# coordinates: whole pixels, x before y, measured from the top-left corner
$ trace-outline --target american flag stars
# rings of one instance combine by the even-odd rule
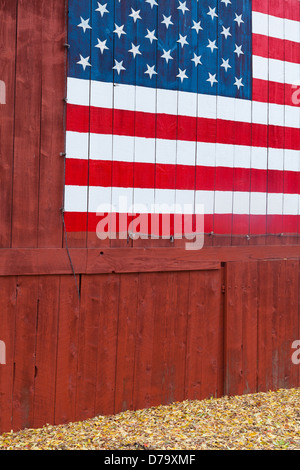
[[[109,75],[109,60],[111,64],[110,68],[122,82],[132,84],[132,75],[139,84],[148,86],[147,80],[152,81],[154,77],[159,80],[170,83],[170,88],[175,88],[177,83],[184,86],[187,91],[196,91],[208,85],[212,89],[218,88],[217,93],[227,96],[238,96],[242,92],[244,97],[251,99],[251,65],[251,45],[245,43],[245,34],[241,33],[242,29],[251,25],[250,16],[246,18],[245,8],[240,12],[240,0],[125,0],[104,1],[96,1],[94,10],[97,16],[92,18],[79,16],[77,26],[83,35],[90,34],[90,38],[95,38],[95,43],[90,46],[99,50],[98,59],[90,49],[89,55],[78,49],[76,65],[81,67],[84,72],[97,66],[100,75],[104,68]],[[205,92],[212,92],[207,88]],[[109,59],[103,59],[109,55]]]

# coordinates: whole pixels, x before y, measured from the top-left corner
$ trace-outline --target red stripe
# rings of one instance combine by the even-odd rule
[[[268,186],[268,193],[276,193],[299,194],[299,173],[291,171],[269,170],[242,168],[215,167],[197,166],[196,170],[194,166],[142,163],[101,161],[70,159],[66,159],[66,185],[83,186],[118,187],[150,188],[165,189],[221,191],[233,191],[249,192],[251,183],[251,192],[265,192]]]
[[[300,64],[300,43],[280,39],[257,34],[252,34],[252,41],[253,55],[268,58],[280,60],[282,61],[295,63]]]
[[[290,0],[286,1],[280,0],[252,0],[252,10],[258,12],[282,18],[284,18],[296,21],[300,21],[300,17],[299,0]]]
[[[212,215],[204,215],[204,232],[209,233],[222,234],[251,235],[271,234],[282,233],[282,227],[284,227],[286,233],[297,233],[300,215],[249,215],[216,214]],[[65,218],[66,228],[68,232],[85,232],[96,233],[97,227],[103,217],[99,216],[94,213],[71,213],[65,212]],[[117,230],[124,228],[127,229],[130,223],[133,219],[132,215],[116,214],[116,224]],[[148,228],[151,227],[151,215],[147,215],[149,222]],[[159,215],[160,228],[162,225],[162,216]],[[171,216],[172,226],[174,228],[174,216]],[[189,217],[186,225],[190,225]]]
[[[268,103],[272,103],[282,105],[296,106],[299,107],[300,105],[300,86],[294,85],[284,84],[257,79],[253,79],[253,101]]]
[[[205,142],[242,145],[258,147],[265,147],[282,148],[284,142],[286,142],[285,148],[300,150],[300,130],[295,128],[247,123],[216,119],[195,118],[191,117],[159,114],[155,122],[155,114],[120,110],[113,111],[113,121],[109,119],[112,114],[112,109],[90,107],[90,114],[91,118],[90,133],[122,135],[151,138]],[[84,106],[68,105],[67,131],[88,132],[87,110]],[[197,125],[196,130],[195,121]]]

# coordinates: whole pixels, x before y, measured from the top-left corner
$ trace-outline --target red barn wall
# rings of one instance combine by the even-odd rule
[[[62,216],[64,179],[66,68],[66,6],[63,1],[41,2],[37,0],[0,0],[0,80],[6,84],[6,104],[0,104],[0,341],[5,342],[6,364],[0,364],[0,432],[80,420],[100,414],[109,414],[187,399],[198,399],[300,386],[299,366],[292,362],[292,343],[299,338],[299,269],[300,251],[298,236],[224,237],[207,236],[202,251],[186,251],[180,242],[152,242],[152,246],[138,242],[107,242],[101,245],[96,236],[84,233],[65,236]]]

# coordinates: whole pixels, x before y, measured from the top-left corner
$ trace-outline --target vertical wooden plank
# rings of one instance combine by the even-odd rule
[[[197,94],[196,131],[195,190],[204,187],[207,180],[214,188],[216,174],[215,165],[216,155],[216,144],[207,144],[201,142],[202,138],[201,129],[203,125],[201,121],[204,116],[208,113],[207,117],[213,120],[216,119],[216,108],[209,96],[203,96],[202,83],[206,83],[207,77],[201,64],[197,64],[197,75],[195,78],[197,81]],[[196,28],[192,33],[196,38],[196,44],[194,55],[198,58],[195,63],[195,68],[199,58],[202,63],[203,54],[207,55],[210,51],[206,47],[209,39],[202,36],[210,29],[204,26],[209,19],[207,13],[199,2],[195,5],[193,1],[192,9],[197,9],[197,17]],[[213,217],[214,195],[212,191],[208,197],[199,197],[200,192],[196,192],[195,199],[195,205],[199,204],[203,204],[204,208],[204,238],[205,246],[211,246],[213,243],[213,238],[210,234],[213,230]],[[214,128],[206,130],[210,133],[215,131],[215,127],[211,126]],[[216,141],[212,138],[211,142]],[[198,29],[199,25],[202,29]]]
[[[41,53],[42,80],[41,87],[42,94],[41,109],[41,125],[40,129],[41,137],[39,196],[38,247],[55,247],[62,246],[63,229],[61,209],[63,205],[64,173],[64,160],[60,155],[64,150],[65,146],[64,123],[64,107],[66,71],[64,44],[66,40],[65,21],[65,2],[59,2],[51,3],[45,1],[42,5],[42,41],[40,45]]]
[[[217,132],[218,128],[217,119],[217,84],[213,81],[213,77],[219,68],[218,57],[216,49],[207,47],[213,39],[218,37],[218,27],[217,18],[208,15],[206,10],[199,4],[199,19],[202,28],[199,55],[202,55],[202,62],[208,59],[212,65],[212,70],[208,71],[204,66],[199,69],[198,80],[198,107],[197,138],[198,142],[197,149],[197,164],[202,166],[213,167],[214,171],[207,171],[199,173],[197,168],[197,174],[196,179],[201,178],[203,182],[207,177],[211,180],[214,190],[202,196],[198,195],[196,202],[204,205],[205,223],[205,232],[209,233],[213,232],[220,233],[219,215],[216,215],[219,209],[216,191],[217,171],[216,173],[217,153]],[[219,237],[206,238],[206,244],[218,245],[220,236]],[[210,3],[210,8],[217,13],[218,7],[217,2],[215,1]],[[210,144],[206,145],[206,141],[203,137],[205,134],[209,136],[208,140]],[[210,121],[212,123],[205,126],[203,124]],[[203,122],[203,118],[210,120]],[[211,62],[211,55],[213,55],[213,59]]]
[[[169,335],[172,328],[171,324],[170,313],[172,310],[172,302],[171,298],[172,286],[172,273],[156,273],[156,277],[152,276],[152,283],[155,289],[154,312],[153,349],[152,347],[152,363],[151,386],[149,391],[151,394],[151,405],[156,406],[168,403],[168,398],[169,390],[167,390],[168,380],[168,375],[172,369],[171,362],[172,358],[168,354],[168,344],[170,340]]]
[[[185,392],[186,355],[187,351],[187,328],[189,301],[189,296],[190,288],[189,284],[190,280],[190,272],[171,273],[171,283],[170,300],[167,321],[167,341],[166,350],[167,372],[165,375],[165,386],[166,392],[165,399],[165,403],[170,403],[176,401],[182,401],[186,399]]]
[[[278,388],[280,385],[280,362],[278,346],[280,343],[280,337],[281,333],[280,328],[281,318],[283,314],[284,284],[284,261],[266,261],[264,262],[259,262],[258,305],[258,391],[265,391]]]
[[[243,393],[255,393],[257,390],[257,327],[257,262],[248,262],[245,267],[245,273],[243,277],[243,283],[240,288],[242,292],[242,310],[241,308],[243,319]]]
[[[18,0],[18,7],[17,49],[16,64],[15,118],[14,163],[13,190],[12,247],[37,247],[38,221],[39,193],[40,133],[41,112],[42,54],[41,44],[42,40],[42,6],[39,0]]]
[[[134,371],[135,358],[136,338],[137,316],[137,302],[138,298],[139,274],[131,274],[129,275],[122,275],[120,279],[119,312],[117,347],[115,398],[114,412],[118,413],[129,409],[133,409],[133,393]]]
[[[219,374],[223,375],[222,360],[222,349],[223,337],[220,326],[222,313],[221,310],[221,271],[190,272],[190,296],[188,318],[186,367],[185,394],[189,399],[202,399],[219,396],[220,390],[218,389],[220,382]]]
[[[67,97],[68,103],[66,117],[67,126],[65,170],[67,180],[73,159],[83,159],[82,168],[82,178],[84,185],[82,188],[66,188],[64,200],[66,229],[68,233],[64,240],[64,247],[67,242],[69,247],[87,247],[87,241],[89,197],[88,179],[89,181],[88,167],[90,155],[90,140],[89,136],[90,126],[90,104],[91,94],[90,90],[91,72],[92,67],[83,65],[81,61],[80,56],[86,59],[91,57],[91,14],[91,0],[69,0],[68,27],[68,43],[70,47],[68,50],[68,72]],[[71,117],[72,113],[67,111],[71,105],[84,105],[86,119],[84,132],[79,135],[75,132],[69,131],[78,126],[78,122],[73,123]],[[87,28],[80,26],[82,23],[81,18],[90,25]],[[79,87],[76,79],[81,79]]]
[[[134,138],[124,140],[122,129],[125,118],[130,129],[129,136],[135,136],[135,131],[136,89],[134,85],[130,86],[123,85],[123,75],[126,70],[120,69],[112,68],[111,77],[111,82],[113,82],[112,97],[112,106],[113,110],[112,119],[112,154],[111,177],[111,188],[105,188],[106,193],[112,207],[116,207],[117,217],[121,221],[120,205],[122,197],[126,213],[132,207],[133,201],[133,173],[134,151]],[[123,2],[114,2],[115,30],[117,26],[124,28],[124,31],[128,31],[129,36],[133,35],[133,30],[135,27],[135,23],[133,19],[128,17],[128,6]],[[123,41],[120,38],[118,34],[114,31],[113,36],[113,68],[119,63],[124,67],[123,54],[123,42],[127,40],[126,35],[123,35]],[[127,246],[127,240],[114,239],[111,237],[107,242],[109,246],[113,247],[122,246]],[[131,111],[131,119],[127,118],[123,114],[118,111],[124,109]],[[125,174],[127,180],[126,184],[120,185],[119,181]],[[129,163],[120,171],[120,161],[125,161]],[[128,54],[128,61],[133,61],[135,60],[132,54]],[[128,51],[130,48],[130,42],[128,41]],[[131,239],[128,246],[132,245]],[[111,217],[115,218],[114,212]],[[132,81],[135,82],[135,76]]]
[[[283,243],[288,244],[297,244],[298,240],[299,205],[300,171],[300,164],[299,159],[293,158],[294,152],[285,149],[284,154],[284,193],[289,193],[288,186],[295,194],[284,194],[283,203],[284,216],[283,219],[284,232],[291,235],[284,238]],[[292,123],[293,126],[300,128],[300,116],[299,111],[294,114],[293,104],[293,94],[296,90],[292,87],[288,92],[285,84],[285,125],[288,126]],[[295,50],[295,56],[290,52],[294,50],[290,46],[289,41],[284,41],[284,52],[285,58],[291,57],[294,63],[297,64],[297,50]],[[283,6],[285,17],[292,18],[294,7],[290,1],[285,0]],[[284,138],[284,149],[292,148],[292,138],[285,131]],[[285,63],[285,77],[287,82],[288,76],[289,59]],[[298,76],[300,76],[300,64],[298,64]],[[300,8],[299,4],[297,13],[299,16]],[[287,33],[287,27],[285,27],[285,36]],[[292,217],[288,217],[291,213]]]
[[[280,264],[280,270],[277,277],[274,280],[274,292],[277,293],[276,298],[273,303],[277,302],[276,314],[273,320],[273,330],[276,341],[273,344],[273,375],[274,381],[273,388],[277,389],[284,388],[287,381],[286,373],[286,321],[291,321],[291,319],[287,320],[290,314],[286,297],[287,282],[286,273],[287,264],[283,259]]]
[[[74,277],[72,276],[60,276],[60,283],[59,308],[59,316],[57,346],[57,357],[55,403],[55,424],[62,424],[73,421],[77,419],[76,408],[77,375],[79,348],[78,344],[80,309],[80,301],[78,295]],[[80,284],[80,279],[77,283]]]
[[[90,53],[91,69],[90,100],[91,106],[95,106],[106,109],[105,118],[99,116],[99,119],[105,120],[104,125],[113,130],[114,116],[113,110],[114,104],[114,87],[113,82],[114,72],[113,68],[114,64],[115,45],[114,40],[117,44],[116,34],[114,33],[115,27],[115,4],[120,8],[120,3],[116,3],[112,0],[108,0],[105,6],[105,10],[110,13],[102,14],[99,9],[90,4],[90,25],[92,28],[90,31]],[[89,196],[89,205],[90,213],[88,217],[87,236],[87,247],[111,246],[111,231],[115,231],[112,224],[112,230],[108,228],[107,239],[104,240],[97,236],[97,227],[101,222],[108,211],[101,208],[102,200],[95,201],[93,185],[93,181],[97,175],[96,164],[105,165],[106,169],[106,187],[100,188],[105,194],[105,201],[111,202],[111,197],[107,197],[107,193],[111,193],[112,180],[113,174],[113,156],[114,152],[113,139],[112,135],[101,134],[93,132],[96,125],[99,129],[104,127],[97,120],[95,116],[90,118],[88,147],[89,146],[88,176]],[[99,48],[99,41],[105,45],[106,49]],[[98,209],[96,214],[92,214],[96,206]],[[110,216],[114,218],[116,214]]]
[[[136,152],[135,141],[137,122],[136,112],[141,103],[137,101],[137,90],[136,86],[137,76],[137,63],[140,57],[130,52],[134,46],[140,45],[137,40],[138,29],[142,19],[129,17],[129,13],[128,2],[115,2],[115,23],[120,26],[125,24],[124,28],[128,37],[133,38],[132,42],[128,40],[127,44],[128,54],[123,64],[127,69],[131,70],[130,86],[118,86],[119,83],[124,83],[122,74],[127,72],[114,70],[113,72],[114,92],[113,100],[115,109],[127,109],[132,111],[131,130],[130,134],[132,137],[123,141],[122,132],[122,124],[115,120],[113,130],[113,146],[112,181],[112,205],[118,207],[118,214],[119,222],[126,220],[125,215],[120,212],[120,195],[125,198],[125,205],[128,213],[138,216],[139,211],[131,210],[135,203],[140,201],[135,201],[135,193],[134,189],[135,185],[134,174]],[[123,46],[122,42],[126,41],[126,35],[121,42],[115,33],[114,47],[114,65],[123,58]],[[116,239],[110,239],[110,247],[131,247],[133,243],[131,238],[123,239],[118,238]],[[132,11],[141,11],[137,7],[136,0],[131,3]],[[134,232],[143,232],[143,226],[139,227],[132,226]],[[122,185],[118,182],[125,176],[126,183]],[[122,167],[119,166],[123,159],[128,163]],[[119,186],[124,186],[121,190]]]
[[[267,229],[267,234],[281,234],[283,231],[283,197],[284,181],[283,177],[284,163],[284,147],[285,139],[283,134],[276,143],[272,149],[269,144],[268,155],[268,186],[267,209],[268,218]],[[272,134],[273,125],[285,127],[285,105],[275,107],[270,103],[268,121],[270,126],[269,131],[270,140],[274,141],[274,136]],[[284,62],[276,61],[276,73],[280,82],[285,84],[285,69]],[[284,18],[284,3],[280,0],[269,0],[269,4],[275,5],[280,17]],[[280,37],[284,37],[284,22],[279,22],[277,27]],[[270,244],[281,244],[283,238],[271,237],[268,242]],[[274,45],[269,41],[269,57],[274,57],[274,49]],[[275,46],[280,48],[279,52],[284,58],[284,41],[280,41],[281,46]],[[271,75],[274,66],[271,60],[269,60],[269,71]],[[273,101],[278,102],[272,91],[273,96],[269,103]],[[271,33],[271,26],[272,17],[269,21],[269,28]]]
[[[79,373],[77,388],[77,413],[78,419],[86,419],[97,414],[112,414],[114,410],[115,376],[116,372],[116,350],[117,344],[118,310],[119,276],[113,275],[89,276],[83,276],[81,287],[81,306],[78,373]]]
[[[262,392],[267,391],[271,386],[272,381],[271,377],[271,373],[269,369],[271,360],[270,356],[271,352],[269,341],[269,336],[272,331],[271,319],[268,306],[271,302],[272,294],[272,284],[270,280],[271,268],[271,261],[258,262],[258,340],[258,368],[257,372],[258,378],[257,392]]]
[[[241,263],[242,262],[232,263],[231,262],[226,264],[226,288],[225,339],[225,349],[226,353],[225,362],[225,393],[229,395],[240,395],[246,393],[255,393],[257,386],[257,263],[253,262]]]
[[[257,126],[255,123],[262,121],[268,123],[269,113],[268,105],[262,107],[257,101],[252,101],[252,136],[251,159],[251,166],[250,173],[251,177],[250,212],[250,236],[249,245],[266,245],[267,221],[267,187],[268,149],[264,147],[258,147],[254,146],[255,142],[268,142],[268,126]],[[269,11],[269,4],[267,0],[266,5],[266,15],[263,20],[263,26],[266,36],[269,35],[269,24],[267,15]],[[269,98],[269,81],[266,86],[266,93]]]
[[[60,290],[60,281],[59,276],[42,276],[39,280],[38,293],[36,341],[35,366],[34,395],[33,408],[34,406],[33,421],[33,427],[38,428],[43,426],[47,423],[54,424],[55,408],[55,386],[56,376],[57,354],[58,316],[58,310]]]
[[[154,330],[154,316],[155,294],[155,289],[153,283],[153,275],[146,273],[139,273],[139,289],[137,313],[136,347],[135,354],[134,377],[134,382],[133,405],[134,409],[146,408],[152,405],[150,392],[151,388],[152,364],[152,357]]]
[[[154,202],[155,187],[156,179],[155,175],[157,142],[156,144],[157,122],[156,114],[157,110],[157,73],[158,61],[162,60],[157,49],[158,41],[158,34],[159,14],[157,13],[155,20],[149,13],[153,8],[159,10],[159,5],[152,6],[148,3],[142,2],[137,7],[137,1],[134,9],[139,10],[142,21],[138,20],[136,25],[138,37],[145,37],[144,42],[139,42],[141,54],[137,55],[135,60],[136,64],[136,81],[141,80],[141,77],[146,77],[147,82],[147,86],[140,86],[136,87],[136,102],[135,104],[137,112],[142,110],[148,113],[147,120],[149,120],[150,112],[152,116],[150,125],[153,130],[153,138],[143,138],[135,137],[134,146],[133,179],[134,183],[133,198],[134,203],[142,202],[147,205],[149,214],[143,214],[141,220],[147,230],[139,227],[141,233],[147,232],[150,236],[133,239],[132,246],[136,247],[143,246],[158,246],[159,242],[156,237],[151,237],[151,234],[158,235],[154,221],[157,216],[151,216],[151,206]],[[140,188],[143,184],[144,175],[140,165],[148,164],[147,175],[149,183],[147,190],[147,198],[141,197]],[[135,136],[146,135],[145,123],[143,119],[135,119]],[[153,70],[153,74],[146,73],[149,69]]]
[[[14,124],[15,84],[16,37],[17,7],[17,0],[1,0],[0,5],[0,40],[1,56],[0,75],[1,87],[0,110],[0,118],[1,122],[0,131],[0,139],[1,143],[0,150],[0,204],[1,208],[0,229],[0,248],[6,248],[11,246],[11,225],[12,203],[12,182],[13,160]]]
[[[37,276],[32,276],[28,277],[19,277],[17,281],[17,301],[16,308],[14,364],[13,400],[12,429],[15,431],[28,427],[32,427],[33,423],[34,409],[34,395],[35,369],[36,340],[37,328],[37,304],[39,280]]]
[[[194,217],[196,206],[195,202],[196,196],[196,167],[197,125],[198,97],[197,93],[189,93],[191,85],[197,92],[198,82],[198,70],[201,65],[197,61],[191,62],[191,58],[199,57],[198,50],[198,44],[199,32],[192,28],[190,36],[185,33],[193,23],[192,18],[198,18],[198,4],[193,2],[185,12],[179,11],[179,26],[178,63],[180,70],[177,71],[178,102],[177,107],[178,118],[177,127],[176,159],[175,174],[175,205],[176,209],[174,217],[174,230],[175,242],[172,246],[179,247],[184,247],[188,240],[191,240],[191,234],[196,231],[196,217]],[[191,140],[186,141],[183,135],[188,126]],[[188,239],[182,237],[183,233],[187,235]],[[192,67],[187,67],[190,62]],[[186,189],[190,190],[185,193]]]
[[[82,276],[81,285],[81,303],[79,327],[78,358],[78,374],[76,396],[76,415],[78,420],[83,420],[95,416],[95,404],[97,365],[98,342],[99,336],[99,280],[96,276]]]
[[[243,348],[243,319],[241,311],[242,307],[241,290],[239,285],[237,285],[242,274],[242,270],[241,263],[226,263],[226,298],[225,329],[224,333],[225,337],[225,395],[240,395],[243,391],[243,360],[242,356]]]
[[[215,213],[216,221],[216,228],[214,232],[221,235],[217,239],[217,244],[227,246],[232,244],[234,197],[234,180],[235,146],[235,135],[232,130],[228,136],[231,144],[224,146],[217,141],[216,150]],[[239,45],[235,32],[235,27],[231,26],[228,20],[228,5],[217,1],[217,10],[218,18],[214,18],[216,29],[216,34],[212,39],[217,38],[217,49],[213,51],[217,59],[216,68],[217,74],[215,79],[219,81],[213,85],[217,92],[217,136],[221,136],[224,116],[226,116],[227,121],[233,121],[237,118],[235,110],[236,106],[234,97],[227,98],[224,94],[224,88],[233,86],[229,79],[229,71],[220,65],[228,58],[231,51],[230,45],[230,41]],[[234,70],[238,68],[236,63],[240,61],[234,53],[229,62]],[[222,35],[223,28],[220,26],[224,24],[224,28],[230,26],[228,32],[231,36],[226,36]],[[223,172],[226,171],[226,178],[224,178]],[[237,96],[240,96],[237,90]]]
[[[232,245],[249,245],[248,237],[250,229],[250,202],[251,180],[249,171],[251,159],[252,131],[251,126],[248,126],[243,129],[243,136],[244,140],[250,143],[250,147],[242,147],[235,144],[234,153],[233,186],[234,193],[233,200],[232,239]],[[242,78],[242,86],[235,84],[236,93],[235,108],[235,119],[241,121],[252,122],[252,105],[251,101],[242,99],[244,96],[244,91],[250,84],[245,84],[245,77],[250,76],[249,70],[252,64],[250,57],[240,56],[234,54],[237,65],[237,75],[236,79]],[[236,21],[232,31],[236,45],[243,44],[244,38],[252,35],[251,21],[240,25]],[[244,17],[249,15],[246,11],[247,7],[243,2],[239,7],[239,13]],[[227,51],[231,44],[226,41],[227,45]],[[235,142],[237,136],[235,134]]]
[[[189,273],[152,273],[149,278],[148,285],[140,283],[139,295],[146,299],[150,309],[144,316],[150,318],[150,322],[146,326],[146,330],[142,332],[142,336],[137,338],[134,387],[135,391],[135,407],[153,406],[161,404],[167,404],[179,400],[183,400],[185,396],[185,386],[186,326],[187,320],[189,285]],[[143,319],[138,317],[138,332],[142,324]],[[147,299],[149,295],[151,302]],[[150,315],[153,315],[153,322]]]
[[[179,38],[179,21],[174,21],[177,13],[175,4],[169,3],[163,5],[158,2],[158,12],[157,33],[156,37],[160,39],[156,42],[156,69],[157,75],[150,80],[156,79],[156,84],[157,88],[156,95],[156,135],[154,188],[152,204],[154,203],[156,220],[159,220],[161,231],[159,238],[153,241],[153,244],[158,247],[173,246],[168,235],[168,229],[171,225],[172,214],[170,216],[171,208],[175,203],[175,175],[178,117],[178,78],[176,78],[178,71],[175,64],[177,60],[165,59],[169,52],[173,58],[178,58],[178,54],[179,44],[174,45],[171,34],[169,35],[169,28],[172,28],[172,34]],[[171,191],[159,191],[165,186],[164,182],[165,176],[165,164],[170,165],[168,177],[170,182]],[[172,138],[165,140],[165,135],[167,131]],[[168,90],[164,89],[166,81],[168,84]],[[167,18],[171,20],[173,24],[169,24]],[[165,119],[165,115],[168,115],[168,119]]]
[[[299,365],[298,367],[293,364],[291,360],[291,347],[294,341],[299,339],[299,325],[298,321],[299,301],[299,264],[298,260],[289,260],[284,262],[285,264],[285,282],[283,286],[284,306],[282,320],[280,327],[283,332],[283,338],[280,355],[281,365],[280,369],[282,378],[281,386],[284,388],[298,387]]]
[[[9,432],[12,428],[12,396],[14,373],[14,359],[15,325],[16,291],[17,278],[12,276],[13,277],[0,278],[1,295],[0,298],[0,341],[3,341],[5,345],[5,364],[0,364],[0,433]]]
[[[115,391],[117,352],[117,338],[120,333],[119,326],[119,312],[118,308],[119,304],[120,276],[115,274],[102,276],[98,282],[99,301],[98,305],[99,319],[97,363],[96,378],[95,414],[113,414],[115,409]]]

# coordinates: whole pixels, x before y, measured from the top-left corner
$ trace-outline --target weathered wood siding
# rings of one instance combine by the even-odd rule
[[[299,339],[299,270],[300,250],[297,233],[293,237],[247,238],[207,236],[204,249],[199,252],[185,251],[179,242],[164,241],[158,249],[155,241],[143,248],[140,241],[128,244],[124,241],[101,245],[95,234],[81,233],[69,238],[67,252],[61,210],[63,203],[65,130],[64,125],[66,74],[66,30],[65,1],[42,2],[38,0],[0,0],[0,80],[6,84],[6,104],[0,104],[0,340],[5,343],[6,364],[0,364],[0,432],[84,419],[99,414],[107,414],[188,399],[198,399],[267,390],[272,388],[300,386],[298,366],[291,362],[292,342]]]

